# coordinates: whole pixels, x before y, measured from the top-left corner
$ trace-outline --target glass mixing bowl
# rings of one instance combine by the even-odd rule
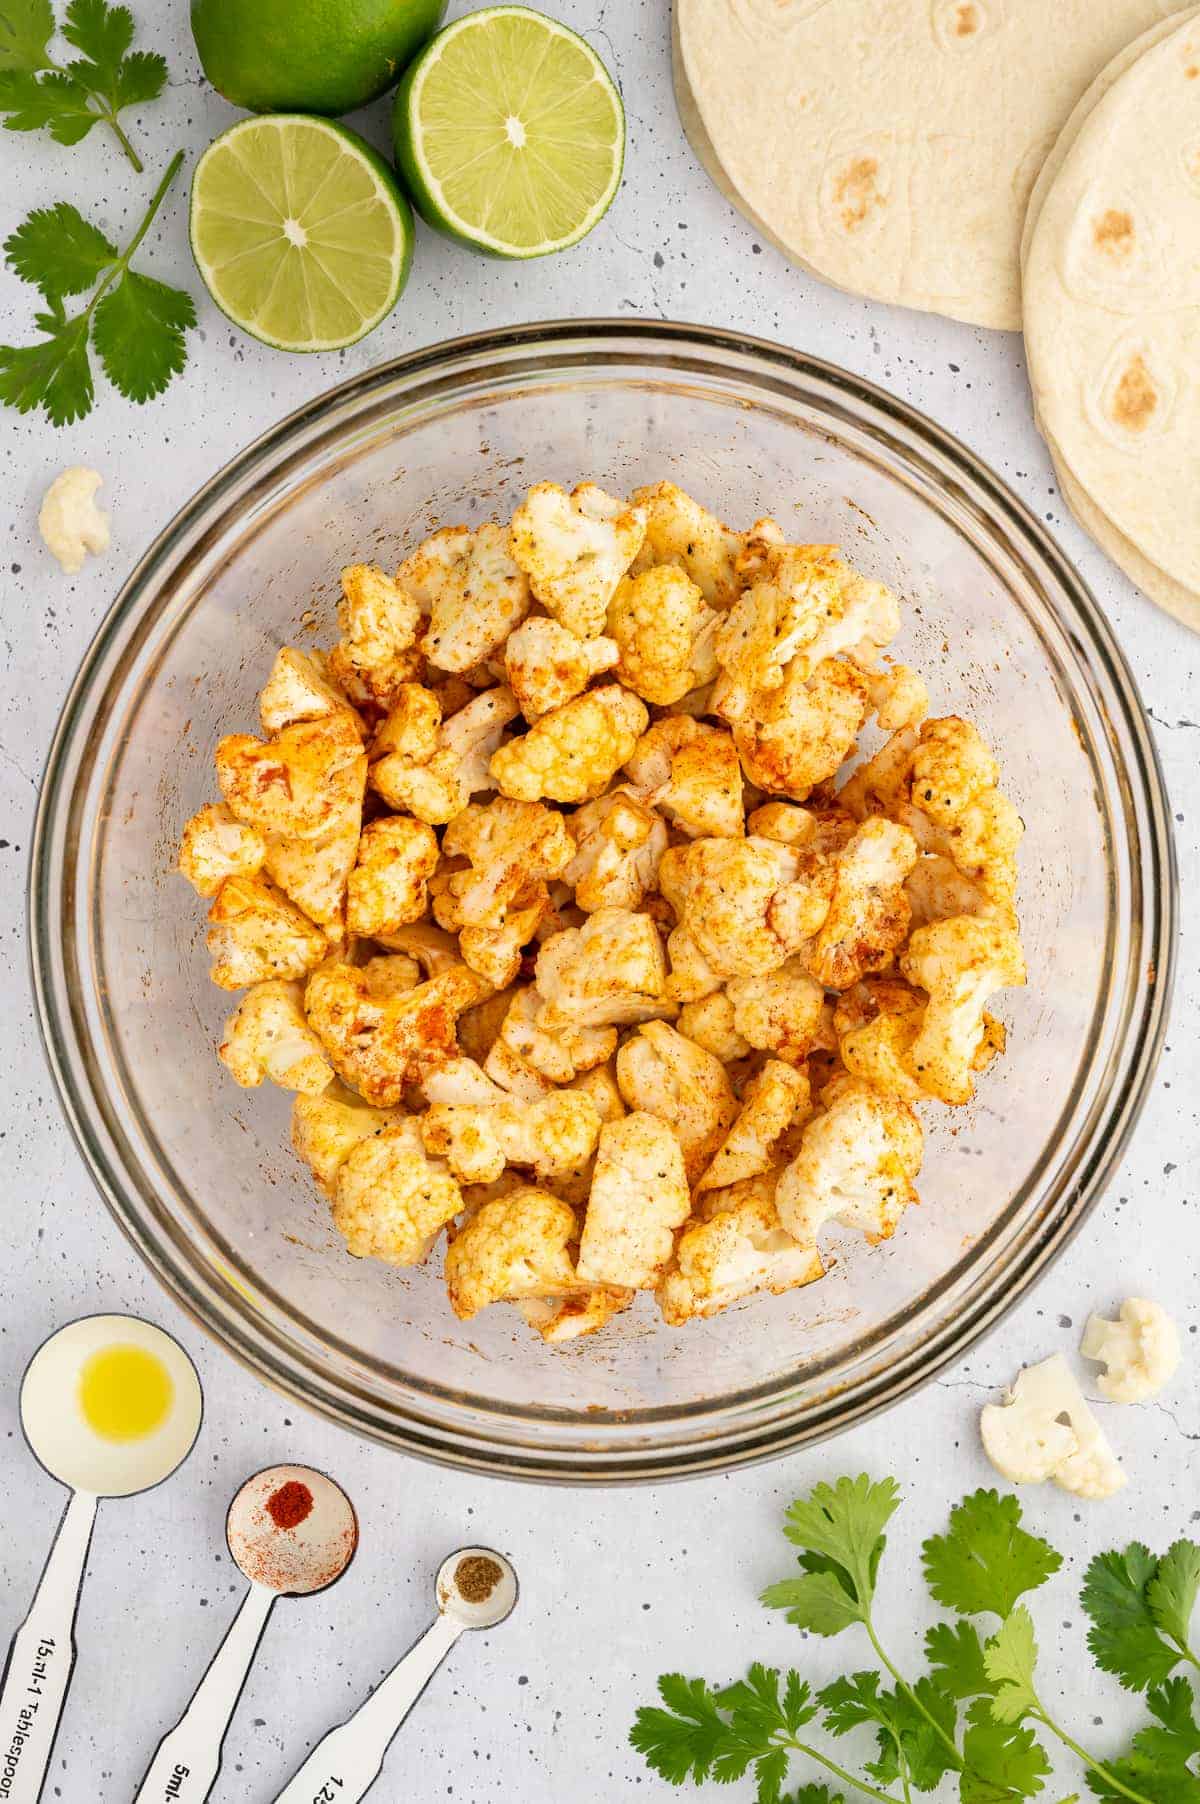
[[[1169,998],[1174,896],[1171,834],[1162,781],[1131,675],[1092,599],[1054,544],[993,474],[937,427],[861,379],[783,348],[711,330],[620,321],[533,326],[451,342],[389,363],[315,401],[237,457],[164,530],[125,586],[74,682],[50,755],[32,855],[32,958],[44,1039],[66,1114],[112,1212],[150,1267],[211,1334],[282,1391],[389,1445],[487,1472],[555,1479],[627,1481],[730,1467],[817,1439],[900,1397],[954,1359],[1030,1286],[1080,1225],[1119,1156],[1151,1080]],[[596,1338],[548,1350],[504,1307],[457,1324],[436,1268],[406,1273],[349,1258],[288,1142],[289,1097],[237,1090],[213,1054],[231,1000],[207,980],[203,907],[172,869],[181,825],[215,790],[211,752],[222,732],[256,728],[256,694],[280,643],[331,640],[339,566],[370,558],[392,567],[416,538],[443,523],[507,514],[531,482],[591,478],[616,491],[668,477],[738,526],[769,510],[792,538],[840,543],[859,568],[897,588],[907,605],[900,653],[926,673],[935,711],[969,714],[1003,755],[1005,784],[1024,816],[1021,907],[1031,982],[1002,999],[1010,1043],[966,1111],[929,1108],[922,1200],[884,1247],[833,1235],[834,1266],[823,1283],[677,1331],[664,1328],[649,1297]]]

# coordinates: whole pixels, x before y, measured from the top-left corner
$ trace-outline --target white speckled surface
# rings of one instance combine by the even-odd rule
[[[1101,1409],[1133,1480],[1118,1500],[1089,1508],[1050,1490],[1029,1495],[1029,1514],[1071,1557],[1039,1602],[1048,1696],[1069,1698],[1072,1721],[1110,1749],[1127,1703],[1083,1664],[1077,1581],[1090,1553],[1138,1536],[1160,1546],[1200,1518],[1199,1141],[1197,928],[1189,905],[1200,884],[1200,641],[1149,607],[1067,517],[1030,416],[1019,340],[854,301],[789,268],[713,190],[682,141],[670,93],[667,0],[556,0],[554,11],[592,37],[623,83],[631,138],[624,187],[609,217],[577,253],[521,268],[477,260],[420,231],[414,275],[400,308],[371,339],[340,357],[288,360],[238,336],[201,295],[188,260],[182,184],[147,243],[143,267],[190,284],[202,317],[185,374],[158,403],[138,411],[104,388],[91,418],[63,431],[6,412],[1,418],[3,682],[0,692],[0,1041],[8,1091],[2,1134],[7,1197],[0,1349],[0,1568],[4,1639],[25,1609],[63,1497],[29,1457],[17,1429],[17,1383],[24,1364],[49,1327],[89,1309],[136,1309],[181,1334],[207,1386],[207,1420],[192,1461],[163,1489],[102,1508],[79,1623],[80,1661],[46,1796],[102,1804],[128,1799],[158,1737],[180,1711],[242,1589],[221,1540],[227,1499],[253,1468],[288,1459],[328,1468],[347,1486],[361,1514],[362,1548],[344,1583],[324,1596],[280,1605],[232,1728],[216,1798],[270,1799],[311,1739],[360,1697],[427,1621],[438,1559],[460,1542],[487,1541],[511,1553],[523,1579],[520,1611],[504,1629],[461,1645],[412,1718],[378,1788],[379,1799],[496,1799],[667,1794],[624,1744],[629,1720],[662,1669],[734,1677],[751,1658],[800,1663],[820,1680],[863,1660],[846,1642],[809,1645],[755,1603],[755,1593],[791,1559],[777,1532],[781,1506],[816,1479],[846,1470],[895,1471],[910,1499],[892,1537],[880,1604],[895,1652],[915,1663],[927,1617],[912,1584],[915,1548],[963,1491],[989,1479],[974,1430],[978,1408],[1023,1360],[1073,1346],[1086,1313],[1133,1291],[1161,1299],[1183,1326],[1186,1365],[1168,1395],[1146,1406]],[[30,826],[43,755],[72,672],[128,568],[168,516],[235,450],[318,390],[407,347],[483,326],[582,312],[668,317],[738,326],[841,362],[927,410],[993,463],[1076,559],[1117,629],[1151,713],[1173,800],[1185,902],[1180,984],[1157,1087],[1119,1174],[1088,1225],[1035,1295],[959,1368],[901,1408],[825,1448],[735,1477],[654,1490],[578,1495],[486,1483],[406,1462],[297,1412],[204,1342],[144,1274],[94,1193],[48,1090],[27,984],[24,887]],[[180,0],[136,0],[148,43],[170,58],[170,96],[135,120],[150,174],[139,182],[100,132],[75,152],[36,136],[4,138],[3,233],[32,205],[64,197],[87,203],[118,236],[129,228],[174,146],[196,152],[233,114],[202,82]],[[35,538],[36,505],[51,476],[71,461],[98,466],[113,515],[114,549],[75,580],[64,578]],[[30,291],[0,275],[0,337],[19,341],[29,331]],[[1075,1789],[1077,1774],[1063,1765],[1058,1793]]]

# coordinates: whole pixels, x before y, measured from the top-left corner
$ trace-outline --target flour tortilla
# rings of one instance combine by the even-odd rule
[[[1083,493],[1150,566],[1191,595],[1200,594],[1200,522],[1195,503],[1197,457],[1200,452],[1200,34],[1200,19],[1192,18],[1145,52],[1095,103],[1048,189],[1031,236],[1025,272],[1025,328],[1031,380],[1041,427]]]
[[[1060,127],[1091,80],[1130,40],[1180,8],[1167,0],[674,0],[679,64],[687,90],[680,107],[693,109],[727,193],[765,235],[803,267],[852,292],[1004,330],[1021,325],[1019,247],[1025,200]]]

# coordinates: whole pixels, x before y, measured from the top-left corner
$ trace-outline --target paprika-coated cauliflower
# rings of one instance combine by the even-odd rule
[[[456,1019],[461,1012],[482,999],[489,986],[463,964],[401,992],[381,994],[372,988],[368,971],[336,962],[321,966],[310,978],[305,992],[305,1013],[341,1079],[378,1107],[392,1107],[401,1101],[407,1086],[457,1053]]]
[[[664,481],[637,490],[631,500],[645,512],[645,544],[637,566],[667,565],[679,567],[698,586],[705,600],[714,608],[723,610],[731,605],[741,587],[737,562],[752,534],[741,535],[731,530],[683,491],[670,482]]]
[[[396,1266],[415,1266],[427,1257],[440,1230],[462,1210],[462,1197],[458,1184],[443,1163],[426,1155],[418,1121],[408,1118],[362,1140],[343,1163],[336,1178],[331,1215],[353,1256],[374,1258]]]
[[[885,586],[860,577],[831,546],[781,544],[767,547],[753,581],[723,619],[716,640],[716,656],[730,679],[749,692],[781,688],[787,675],[794,681],[808,681],[823,661],[844,655],[867,670],[900,628],[899,604]]]
[[[214,959],[209,976],[217,986],[231,991],[272,979],[293,980],[303,977],[320,963],[327,951],[327,937],[274,886],[259,876],[234,876],[223,881],[208,912],[209,928],[205,941]]]
[[[537,1332],[546,1343],[556,1345],[594,1333],[632,1304],[635,1293],[619,1287],[597,1286],[580,1289],[577,1293],[559,1299],[530,1298],[520,1301],[517,1306],[526,1323]]]
[[[555,880],[562,874],[573,856],[574,844],[561,814],[538,803],[498,797],[486,804],[470,804],[448,825],[441,844],[445,857],[467,859],[469,867],[450,874],[445,892],[453,899],[455,922],[443,921],[442,926],[502,926],[511,907],[526,894],[531,884]]]
[[[649,718],[643,701],[616,684],[608,684],[579,696],[538,720],[526,734],[511,739],[493,754],[488,768],[502,795],[533,802],[545,797],[561,803],[584,802],[600,795],[631,753]]]
[[[422,543],[397,571],[396,583],[412,597],[430,621],[420,648],[431,664],[446,672],[467,672],[495,654],[529,611],[530,601],[528,582],[509,556],[507,531],[492,521],[473,530],[463,526],[443,528]]]
[[[320,838],[266,838],[264,873],[313,921],[324,929],[332,944],[344,938],[344,912],[347,882],[357,856],[361,825],[361,806],[348,807],[341,820]]]
[[[691,691],[715,678],[717,668],[714,639],[719,616],[705,604],[700,588],[679,568],[662,564],[623,579],[610,602],[607,615],[607,635],[619,646],[618,680],[649,703],[666,706],[675,703]]]
[[[579,1234],[574,1210],[546,1189],[526,1184],[483,1204],[455,1236],[446,1253],[446,1280],[453,1313],[465,1321],[493,1302],[568,1296],[579,1289],[571,1250]]]
[[[539,616],[528,619],[512,633],[505,647],[506,677],[526,721],[531,725],[544,715],[559,708],[584,691],[594,677],[612,669],[618,662],[620,650],[611,638],[600,636],[582,640],[555,620]]]
[[[746,777],[763,790],[805,800],[817,786],[833,776],[853,752],[870,702],[864,677],[849,662],[827,658],[806,678],[798,661],[786,667],[781,685],[767,689],[749,687],[723,671],[712,693],[711,710],[729,723]]]
[[[503,924],[497,927],[463,926],[459,932],[459,945],[463,961],[498,991],[515,983],[524,962],[526,946],[532,941],[549,907],[548,895],[545,884],[533,883],[514,899],[507,912]],[[445,915],[439,912],[439,919],[445,920]],[[434,910],[438,913],[438,899]]]
[[[541,946],[535,969],[535,986],[541,1001],[536,1024],[551,1034],[561,1029],[624,1026],[672,1016],[677,1010],[667,994],[667,968],[662,942],[650,917],[618,908],[605,908],[590,914],[581,927],[556,933]]]
[[[733,1004],[725,990],[718,990],[685,1004],[680,1011],[677,1023],[680,1032],[728,1065],[745,1057],[752,1049],[749,1042],[738,1032],[735,1024]]]
[[[477,793],[496,789],[489,771],[491,758],[501,744],[505,728],[519,710],[510,690],[499,686],[478,694],[430,733],[428,703],[401,697],[404,716],[394,728],[395,713],[388,717],[371,750],[370,784],[394,809],[404,809],[431,825],[443,825],[453,820]],[[440,703],[431,696],[440,717]]]
[[[357,706],[371,709],[376,714],[390,710],[399,688],[420,675],[423,661],[415,645],[422,612],[416,599],[376,566],[359,564],[346,567],[341,572],[342,599],[337,610],[341,638],[327,659],[326,673]]]
[[[682,1149],[687,1179],[693,1186],[712,1160],[739,1108],[723,1064],[664,1021],[647,1023],[621,1046],[616,1059],[617,1080],[622,1098],[629,1108],[656,1116],[671,1127]]]
[[[671,963],[670,993],[679,1001],[694,1000],[720,987],[724,978],[770,971],[783,962],[789,950],[770,925],[769,910],[775,894],[795,869],[787,850],[774,842],[752,838],[705,838],[668,849],[659,865],[659,888],[679,919],[667,942]]]
[[[880,727],[889,733],[919,724],[929,711],[929,699],[926,684],[918,672],[903,664],[894,664],[867,676],[871,708]]]
[[[505,1090],[529,1101],[547,1092],[553,1085],[569,1083],[579,1074],[605,1064],[617,1047],[616,1027],[580,1025],[558,1020],[551,1030],[541,1027],[538,1018],[544,1003],[533,985],[516,990],[485,1063],[487,1074]]]
[[[674,1263],[658,1287],[658,1303],[667,1325],[680,1326],[693,1319],[713,1316],[744,1297],[763,1290],[775,1295],[822,1278],[825,1269],[815,1246],[798,1244],[782,1227],[773,1196],[774,1174],[754,1177],[703,1198],[697,1214],[679,1237]]]
[[[929,993],[920,1029],[908,1054],[907,1064],[925,1093],[951,1105],[967,1103],[973,1094],[975,1062],[987,1032],[985,1004],[999,988],[1024,985],[1026,975],[1023,954],[1016,933],[1006,923],[975,917],[952,917],[915,930],[900,959],[901,971],[910,983]]]
[[[368,823],[359,839],[356,863],[347,880],[346,922],[350,935],[381,940],[407,924],[419,922],[426,912],[428,903],[428,881],[439,865],[439,847],[431,827],[405,816],[390,816]]]
[[[258,1087],[266,1077],[279,1087],[314,1096],[323,1093],[335,1076],[318,1037],[309,1027],[303,1011],[303,988],[299,983],[272,980],[257,985],[246,994],[236,1011],[226,1022],[218,1055],[238,1084],[247,1088]]]
[[[225,804],[208,804],[187,822],[181,838],[178,860],[179,871],[205,900],[214,896],[227,878],[253,876],[261,869],[266,851],[265,839],[258,830],[239,821]]]
[[[685,715],[671,715],[655,721],[638,741],[625,766],[633,790],[647,804],[655,807],[689,837],[740,836],[744,833],[742,773],[736,746],[728,732]]]
[[[499,1177],[507,1164],[529,1167],[541,1179],[572,1171],[585,1163],[595,1149],[601,1123],[594,1103],[582,1093],[561,1091],[531,1103],[504,1100],[490,1103],[435,1103],[420,1120],[426,1150],[445,1158],[456,1178],[465,1183],[488,1183]]]
[[[248,735],[228,735],[218,743],[215,758],[218,780],[224,799],[234,815],[266,836],[282,839],[321,840],[361,810],[368,764],[353,717],[345,710],[284,728],[267,743]]]
[[[655,811],[626,787],[619,787],[575,810],[566,823],[573,842],[574,854],[562,873],[564,881],[573,888],[577,906],[588,913],[607,907],[636,909],[648,891],[655,887],[659,862],[668,845],[668,829]]]
[[[292,1110],[291,1137],[294,1150],[310,1169],[320,1189],[331,1199],[334,1195],[338,1173],[352,1151],[363,1141],[406,1119],[402,1111],[373,1108],[335,1079],[320,1095],[298,1094]]]
[[[922,993],[895,979],[886,979],[854,987],[835,1009],[833,1023],[838,1039],[838,1051],[846,1071],[883,1093],[910,1102],[924,1099],[925,1094],[912,1069],[911,1054],[925,1014],[925,999]],[[843,1013],[843,1001],[855,999]],[[858,993],[863,992],[863,1002],[858,1002]]]
[[[828,1049],[824,989],[808,972],[803,956],[793,955],[772,971],[729,980],[725,992],[731,1006],[734,1029],[752,1050],[769,1052],[789,1064],[799,1064],[816,1048]]]
[[[511,556],[528,577],[535,598],[557,621],[582,640],[603,634],[607,608],[616,586],[640,549],[645,535],[645,512],[638,507],[625,507],[593,485],[581,485],[569,497],[558,484],[543,482],[532,488],[513,516],[510,537]]]
[[[781,1138],[797,1117],[806,1116],[811,1106],[810,1084],[807,1074],[780,1060],[769,1060],[747,1081],[737,1114],[695,1187],[697,1193],[728,1188],[772,1170]]]
[[[340,711],[349,713],[361,738],[365,736],[365,727],[342,689],[328,676],[325,659],[320,652],[306,652],[292,646],[282,646],[278,652],[259,701],[260,716],[264,732],[272,735],[291,725],[320,718]]]
[[[601,1128],[594,1172],[579,1248],[578,1277],[586,1282],[638,1289],[655,1289],[673,1254],[675,1232],[689,1216],[690,1200],[682,1150],[672,1129],[648,1112],[636,1111]]]
[[[922,1165],[923,1133],[920,1122],[904,1102],[880,1094],[857,1079],[839,1075],[822,1091],[820,1111],[804,1127],[799,1151],[781,1173],[774,1197],[782,1226],[799,1242],[812,1246],[825,1223],[832,1219],[875,1240],[890,1238],[905,1208],[919,1200],[912,1182]]]
[[[908,933],[911,911],[903,885],[918,856],[915,839],[907,829],[887,820],[874,818],[862,822],[835,860],[833,889],[826,916],[810,947],[805,950],[805,964],[812,975],[828,989],[845,990],[869,973],[887,967]]]

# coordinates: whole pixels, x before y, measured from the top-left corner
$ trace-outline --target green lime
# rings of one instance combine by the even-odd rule
[[[394,84],[406,65],[437,28],[445,12],[444,0],[295,0],[191,0],[191,24],[204,73],[216,89],[236,105],[255,111],[305,111],[340,116],[367,102]]]
[[[323,351],[351,344],[373,329],[391,311],[404,287],[411,260],[413,229],[410,209],[386,161],[351,130],[327,120],[303,115],[283,114],[244,119],[216,138],[198,161],[193,178],[190,213],[191,243],[197,266],[215,302],[234,323],[268,344],[288,351]]]
[[[394,102],[393,131],[397,160],[420,214],[430,225],[478,251],[503,257],[528,258],[564,249],[580,240],[606,212],[620,183],[624,152],[624,112],[618,91],[600,59],[582,38],[558,23],[524,6],[498,4],[445,26],[406,71]]]

